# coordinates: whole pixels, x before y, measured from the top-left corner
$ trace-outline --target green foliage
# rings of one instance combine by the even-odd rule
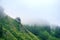
[[[60,27],[56,27],[55,32],[54,36],[55,34],[55,37],[60,38]]]
[[[49,25],[47,26],[48,25],[44,26],[32,25],[34,26],[25,25],[26,28],[31,32],[36,35],[39,39],[44,40],[60,40],[60,34],[59,30],[60,32],[60,27],[56,27],[55,29],[53,28],[51,29]]]
[[[51,29],[49,25],[42,26],[36,25],[32,25],[34,26],[30,25],[32,26],[26,25],[24,25],[18,22],[14,19],[10,18],[12,17],[6,16],[4,17],[0,17],[0,40],[60,40],[60,27],[56,27],[55,29],[53,28]]]
[[[2,38],[0,38],[0,40],[39,40],[38,37],[37,37],[29,31],[27,33],[26,31],[28,30],[23,27],[21,27],[21,24],[20,24],[15,20],[9,17],[10,16],[5,16],[7,17],[0,18],[0,27],[2,24],[2,28],[1,30],[0,28],[0,33],[2,29],[3,30],[2,33],[3,31],[2,35],[3,34]],[[20,31],[20,29],[21,29],[21,30]],[[21,31],[22,30],[24,31]]]
[[[0,25],[0,37],[4,36],[3,35],[3,31],[1,23]]]

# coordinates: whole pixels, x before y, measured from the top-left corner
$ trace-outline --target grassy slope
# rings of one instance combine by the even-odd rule
[[[0,24],[2,25],[3,31],[3,36],[4,37],[0,38],[0,40],[39,40],[36,36],[29,31],[27,30],[29,32],[25,32],[26,29],[23,29],[23,31],[19,31],[18,28],[20,27],[17,27],[21,24],[19,24],[13,19],[7,16],[4,18],[0,18]],[[22,28],[23,28],[23,27],[22,26]]]

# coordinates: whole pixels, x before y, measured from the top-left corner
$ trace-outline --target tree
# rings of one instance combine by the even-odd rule
[[[0,24],[0,37],[4,36],[3,35],[3,33],[2,24]]]
[[[18,16],[16,19],[16,21],[20,24],[21,24],[21,20]]]
[[[4,12],[4,10],[0,5],[0,17],[5,17],[6,15]]]
[[[22,26],[21,21],[21,20],[18,16],[15,20],[17,21],[19,25],[18,26],[18,30],[20,31]]]
[[[57,26],[55,30],[55,37],[60,38],[60,27]]]

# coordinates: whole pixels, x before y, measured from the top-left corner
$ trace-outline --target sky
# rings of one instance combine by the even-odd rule
[[[4,9],[6,14],[14,18],[19,17],[21,18],[22,22],[22,23],[27,24],[32,23],[36,22],[34,23],[38,22],[36,23],[48,23],[58,25],[60,25],[60,1],[59,3],[60,0],[2,0],[1,2],[0,0],[0,4]]]

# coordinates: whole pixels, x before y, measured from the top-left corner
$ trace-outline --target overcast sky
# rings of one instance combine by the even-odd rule
[[[22,23],[27,23],[35,21],[39,22],[43,20],[43,21],[48,22],[51,24],[53,24],[60,25],[60,1],[58,0],[3,0],[0,2],[0,6],[1,4],[5,10],[6,14],[7,14],[12,17],[15,18],[16,17],[20,17],[22,21]]]

